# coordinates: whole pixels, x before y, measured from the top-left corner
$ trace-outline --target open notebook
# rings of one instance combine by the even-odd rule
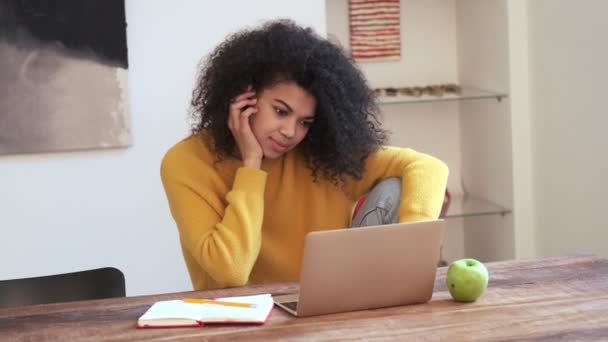
[[[261,324],[265,322],[273,307],[273,300],[270,294],[261,294],[257,295],[235,297],[215,298],[218,300],[239,303],[247,303],[254,304],[254,307],[240,307],[211,304],[188,303],[182,300],[176,300],[160,301],[153,304],[138,320],[137,327],[142,328],[180,327],[191,326],[200,326],[204,324],[215,323],[240,323]]]

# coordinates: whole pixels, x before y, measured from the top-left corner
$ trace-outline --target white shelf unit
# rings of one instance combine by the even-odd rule
[[[472,196],[465,193],[464,195],[452,196],[450,206],[447,213],[443,218],[454,218],[489,215],[505,215],[511,212],[511,210],[490,201]]]
[[[461,94],[446,93],[441,97],[425,95],[417,97],[398,94],[394,96],[382,96],[378,98],[383,124],[395,133],[391,138],[396,145],[413,148],[438,157],[446,162],[450,168],[450,180],[448,186],[452,195],[450,209],[445,217],[449,221],[445,239],[449,244],[443,251],[448,260],[463,256],[476,258],[483,261],[511,259],[516,256],[516,244],[520,239],[514,228],[514,214],[510,212],[521,195],[514,193],[514,172],[520,172],[521,165],[512,147],[520,141],[514,139],[512,123],[518,101],[513,102],[511,65],[513,56],[510,51],[519,41],[511,28],[513,5],[506,0],[401,0],[401,39],[402,53],[400,61],[360,63],[361,70],[368,79],[372,88],[395,88],[408,85],[457,84],[461,86]],[[349,50],[348,0],[326,0],[328,36]]]
[[[381,108],[388,105],[403,105],[419,103],[426,103],[450,101],[485,100],[495,99],[500,102],[504,98],[508,97],[508,94],[501,92],[489,91],[471,87],[463,87],[460,94],[445,94],[441,96],[422,95],[418,97],[412,96],[397,95],[393,96],[379,96],[376,101]],[[499,204],[476,195],[470,194],[465,191],[463,194],[452,195],[450,205],[447,214],[441,217],[447,219],[491,215],[505,215],[511,213],[511,210]]]

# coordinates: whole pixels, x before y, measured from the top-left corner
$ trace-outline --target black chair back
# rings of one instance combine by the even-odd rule
[[[63,302],[82,300],[121,297],[125,297],[125,277],[121,271],[112,267],[107,267],[96,269],[62,274],[28,278],[7,280],[0,281],[0,308],[5,307]]]

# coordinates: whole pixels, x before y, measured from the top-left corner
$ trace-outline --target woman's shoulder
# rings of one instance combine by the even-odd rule
[[[411,148],[402,147],[391,145],[383,145],[378,148],[373,152],[369,155],[369,159],[373,160],[378,159],[383,159],[389,157],[410,157],[414,155],[418,155],[418,152]]]
[[[418,151],[412,148],[402,147],[390,145],[386,145],[381,147],[370,155],[368,159],[368,164],[382,163],[400,161],[408,163],[417,162],[432,165],[438,168],[444,168],[448,166],[442,161],[434,156],[424,152]]]
[[[182,171],[197,169],[206,166],[212,166],[217,158],[204,136],[200,134],[193,134],[183,139],[168,149],[163,158],[161,164],[161,171],[166,172],[173,170],[184,170]]]
[[[404,147],[392,145],[384,145],[379,147],[376,151],[372,152],[371,156],[402,156],[400,157],[407,156],[414,156],[421,157],[428,156],[427,154],[409,147]]]
[[[179,141],[175,144],[169,148],[165,154],[165,158],[182,158],[192,156],[204,157],[210,154],[210,149],[203,136],[199,133],[200,134],[193,134]]]

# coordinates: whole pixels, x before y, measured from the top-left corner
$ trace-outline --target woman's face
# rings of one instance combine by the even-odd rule
[[[314,120],[316,104],[316,99],[310,93],[291,81],[283,81],[264,89],[257,94],[257,113],[251,116],[250,122],[252,131],[260,144],[266,158],[275,159],[297,146],[305,137]]]

